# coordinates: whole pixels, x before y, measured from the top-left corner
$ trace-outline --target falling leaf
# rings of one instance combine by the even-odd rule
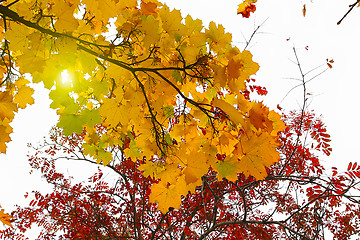
[[[238,5],[237,14],[241,14],[244,18],[249,18],[251,12],[255,12],[256,8],[257,7],[253,4],[257,2],[257,0],[244,0],[244,2]]]
[[[306,14],[306,4],[304,4],[303,7],[302,11],[304,18]]]

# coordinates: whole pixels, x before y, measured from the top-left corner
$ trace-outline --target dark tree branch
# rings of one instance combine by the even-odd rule
[[[360,3],[360,0],[357,0],[356,2],[350,5],[349,4],[349,9],[344,15],[337,23],[337,25],[341,24],[341,23],[354,8],[356,5]]]

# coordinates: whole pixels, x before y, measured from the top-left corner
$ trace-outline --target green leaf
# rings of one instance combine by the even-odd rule
[[[104,166],[108,165],[111,160],[113,160],[113,158],[112,153],[105,150],[101,148],[99,150],[98,148],[97,159],[97,163],[100,163],[101,160]]]
[[[173,118],[174,116],[174,109],[173,105],[168,105],[164,107],[164,113],[165,117],[169,118]]]
[[[167,134],[165,137],[165,142],[168,144],[172,144],[172,140],[170,136],[170,134]]]
[[[218,161],[218,163],[214,166],[216,171],[218,172],[218,178],[220,179],[225,178],[230,181],[236,181],[237,179],[237,173],[242,171],[238,168],[238,162],[237,158],[233,157],[229,158],[225,158],[225,160],[223,161]]]
[[[78,134],[82,133],[84,120],[83,116],[79,115],[71,114],[67,114],[61,116],[59,121],[57,125],[58,127],[63,128],[63,133],[66,135],[70,135],[74,132],[76,132]]]
[[[172,77],[178,82],[183,83],[183,78],[180,72],[176,70],[175,69],[172,73]]]
[[[74,101],[68,94],[69,93],[62,90],[56,89],[54,90],[53,90],[49,93],[49,97],[52,101],[52,103],[50,105],[51,108],[56,109],[61,107],[62,106],[67,106],[65,107],[69,110],[73,110],[73,106],[70,105],[75,105],[76,106],[78,111],[79,107],[80,106],[74,104]]]
[[[127,157],[132,158],[135,160],[136,158],[140,158],[141,156],[141,151],[140,153],[141,148],[137,146],[134,140],[131,140],[130,145],[129,143],[129,148],[125,149],[124,151]]]
[[[178,33],[176,31],[174,35],[175,39],[176,42],[180,42],[182,37],[183,36]]]
[[[97,149],[95,145],[91,144],[91,145],[86,143],[85,142],[82,146],[84,150],[83,153],[86,155],[90,155],[88,156],[94,157],[96,154]]]
[[[101,122],[101,118],[99,114],[99,110],[97,109],[88,110],[90,109],[84,109],[81,113],[85,121],[85,125],[86,124],[90,127],[92,127],[97,124],[100,124]]]

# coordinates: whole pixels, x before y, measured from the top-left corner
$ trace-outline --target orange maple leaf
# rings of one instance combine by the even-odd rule
[[[156,0],[142,0],[141,5],[140,4],[142,14],[147,15],[145,16],[152,15],[156,18],[158,13],[158,11],[157,7],[163,5]]]
[[[240,60],[237,60],[231,59],[228,64],[227,69],[228,75],[230,79],[237,79],[240,75],[240,70],[242,70],[243,66],[243,65]]]
[[[270,129],[270,133],[272,130],[272,122],[269,120],[268,115],[269,113],[269,109],[260,102],[255,102],[249,112],[249,117],[251,124],[257,129],[261,129],[259,128],[266,129],[266,128]]]
[[[12,226],[11,221],[11,217],[12,219],[11,215],[10,215],[6,213],[4,213],[4,209],[1,209],[0,212],[0,221],[5,225],[7,225],[11,227]]]
[[[255,12],[256,8],[257,7],[253,4],[257,2],[257,0],[245,0],[244,2],[238,5],[238,7],[237,14],[241,14],[244,18],[249,18],[251,12]]]

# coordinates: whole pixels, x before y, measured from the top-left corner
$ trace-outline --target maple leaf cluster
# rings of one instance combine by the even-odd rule
[[[34,100],[32,97],[34,90],[28,86],[29,81],[23,78],[19,78],[15,83],[11,81],[6,82],[6,91],[0,91],[0,153],[6,153],[6,143],[11,141],[10,134],[12,133],[13,129],[10,124],[19,108],[25,108],[29,104],[33,104]],[[4,78],[11,78],[11,73],[9,70]],[[5,80],[0,84],[0,88],[5,88]]]
[[[25,79],[26,73],[31,73],[33,83],[41,82],[50,90],[51,108],[56,109],[60,119],[57,125],[66,135],[86,133],[81,149],[84,154],[107,166],[113,160],[114,149],[120,149],[125,157],[135,162],[141,160],[140,168],[146,175],[160,180],[151,187],[150,201],[159,203],[159,208],[165,213],[170,207],[179,208],[181,198],[201,184],[203,176],[210,170],[216,171],[221,179],[235,180],[239,172],[263,180],[267,175],[266,168],[279,160],[279,154],[276,149],[279,145],[278,133],[285,128],[280,115],[260,102],[251,101],[248,96],[249,88],[247,81],[259,70],[259,65],[253,61],[251,52],[241,50],[232,44],[232,35],[226,32],[223,26],[211,22],[208,27],[204,27],[201,20],[187,16],[183,18],[179,10],[173,10],[156,0],[144,0],[139,2],[135,0],[106,1],[85,0],[63,1],[30,0],[13,2],[1,1],[0,11],[5,24],[0,25],[3,40],[2,49],[4,75],[0,99],[0,116],[1,152],[5,151],[11,129],[9,125],[18,107],[24,107],[28,103],[32,103],[32,90]],[[65,84],[61,78],[63,72],[68,72],[70,80]],[[263,89],[254,87],[260,93],[264,93]]]

